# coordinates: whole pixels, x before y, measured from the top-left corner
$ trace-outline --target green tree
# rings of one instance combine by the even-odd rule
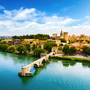
[[[69,52],[69,45],[65,44],[62,50],[65,54],[68,54]]]
[[[87,42],[90,40],[85,40]]]
[[[11,47],[10,45],[7,49],[8,52],[15,52],[15,46],[13,44]]]
[[[9,46],[10,45],[4,44],[0,44],[0,50],[5,51],[7,51],[7,49]]]
[[[74,43],[73,39],[72,41],[69,42],[69,44]]]
[[[87,50],[87,54],[89,54],[90,56],[90,47],[88,47]]]
[[[26,47],[25,49],[24,45],[20,45],[16,48],[17,52],[18,50],[21,55],[23,52],[26,52]]]
[[[52,40],[55,40],[55,38],[52,38]]]
[[[58,50],[62,50],[61,46],[60,48],[59,46]]]
[[[63,46],[62,42],[60,45],[61,46]]]
[[[14,39],[19,39],[19,37],[15,35],[16,36],[11,37]]]
[[[88,54],[90,54],[90,48],[86,46],[83,46],[82,50],[83,48],[83,53]]]
[[[45,50],[44,50],[40,48],[37,48],[33,50],[33,54],[38,57],[40,57],[40,53],[45,53]]]
[[[36,47],[35,44],[33,44],[32,49],[33,51]]]
[[[71,48],[70,46],[69,52],[72,54],[76,53],[77,50],[76,47],[72,46]]]
[[[2,41],[4,42],[0,42],[0,44],[6,44],[6,41]]]
[[[27,43],[26,48],[28,51],[29,53],[31,49],[30,47],[30,44],[28,44]]]
[[[43,37],[42,40],[47,40],[48,38],[47,37]]]
[[[65,42],[67,41],[63,38],[59,39],[62,41],[60,42]]]
[[[48,52],[51,52],[51,48],[54,46],[57,46],[57,44],[53,42],[46,42],[44,45],[44,49],[48,50]]]
[[[79,42],[81,40],[76,40],[76,42]]]

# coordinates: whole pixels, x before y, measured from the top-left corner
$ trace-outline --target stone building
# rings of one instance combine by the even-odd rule
[[[64,34],[62,30],[61,31],[60,36],[57,36],[57,34],[52,34],[52,38],[58,39],[58,40],[62,38],[64,38],[67,42],[68,40],[68,32],[64,32]]]
[[[86,35],[82,34],[79,36],[77,36],[73,34],[71,37],[70,34],[68,38],[70,41],[83,40],[89,40],[90,39],[89,36],[84,36]]]
[[[52,48],[52,52],[55,52],[57,55],[58,47],[57,46],[53,46]]]
[[[52,38],[57,38],[57,34],[52,34]]]
[[[64,38],[67,42],[68,40],[68,32],[64,32]]]

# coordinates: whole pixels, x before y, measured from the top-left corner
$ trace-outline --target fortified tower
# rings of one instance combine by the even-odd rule
[[[64,38],[67,42],[68,40],[68,32],[64,32]]]
[[[64,38],[63,33],[61,28],[60,38]]]
[[[52,34],[52,38],[57,38],[57,34]]]

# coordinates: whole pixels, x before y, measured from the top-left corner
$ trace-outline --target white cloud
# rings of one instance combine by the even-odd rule
[[[63,31],[67,31],[70,34],[74,34],[79,35],[83,33],[89,35],[90,31],[90,24],[89,20],[88,22],[85,22],[81,24],[74,25],[72,24],[76,23],[80,21],[77,19],[75,19],[67,17],[60,17],[56,15],[47,16],[45,12],[43,12],[39,11],[34,8],[28,8],[24,9],[22,6],[19,10],[14,10],[10,11],[6,10],[2,10],[4,11],[4,14],[0,14],[0,35],[13,35],[34,34],[40,33],[52,35],[52,33],[56,33],[60,34],[61,29],[63,29]]]
[[[37,16],[35,12],[35,9],[33,8],[29,9],[25,9],[18,13],[13,19],[16,20],[23,20],[30,19],[35,16]]]
[[[3,9],[5,9],[1,4],[0,6],[0,10]]]
[[[86,19],[90,19],[90,16],[89,15],[84,18]]]
[[[55,26],[60,25],[62,26],[63,25],[68,25],[72,23],[78,21],[76,20],[68,17],[64,18],[66,17],[61,17],[53,16],[49,17],[45,16],[44,18],[43,16],[42,22],[49,23],[47,24],[57,25]]]

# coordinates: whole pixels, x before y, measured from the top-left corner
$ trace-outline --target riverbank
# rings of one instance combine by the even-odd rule
[[[5,52],[2,53],[1,51],[0,56],[0,90],[29,90],[31,86],[32,89],[30,90],[37,90],[38,87],[38,90],[90,90],[90,77],[89,79],[90,73],[90,64],[88,63],[80,63],[67,60],[68,61],[64,60],[50,60],[53,62],[47,63],[43,63],[43,67],[41,68],[35,68],[32,66],[31,72],[33,73],[33,77],[19,77],[17,73],[19,71],[20,71],[22,66],[25,66],[37,60],[37,58],[28,57],[23,55],[15,55],[12,53],[8,53],[8,54]],[[8,84],[7,82],[8,80]]]
[[[61,59],[66,60],[79,61],[90,62],[90,59],[84,58],[80,58],[67,56],[53,56],[50,58],[55,59]]]
[[[40,58],[36,56],[32,53],[28,53],[24,54],[24,53],[21,54],[17,52],[14,52],[14,54],[22,55],[30,57],[33,57]],[[10,53],[9,51],[8,53]]]

